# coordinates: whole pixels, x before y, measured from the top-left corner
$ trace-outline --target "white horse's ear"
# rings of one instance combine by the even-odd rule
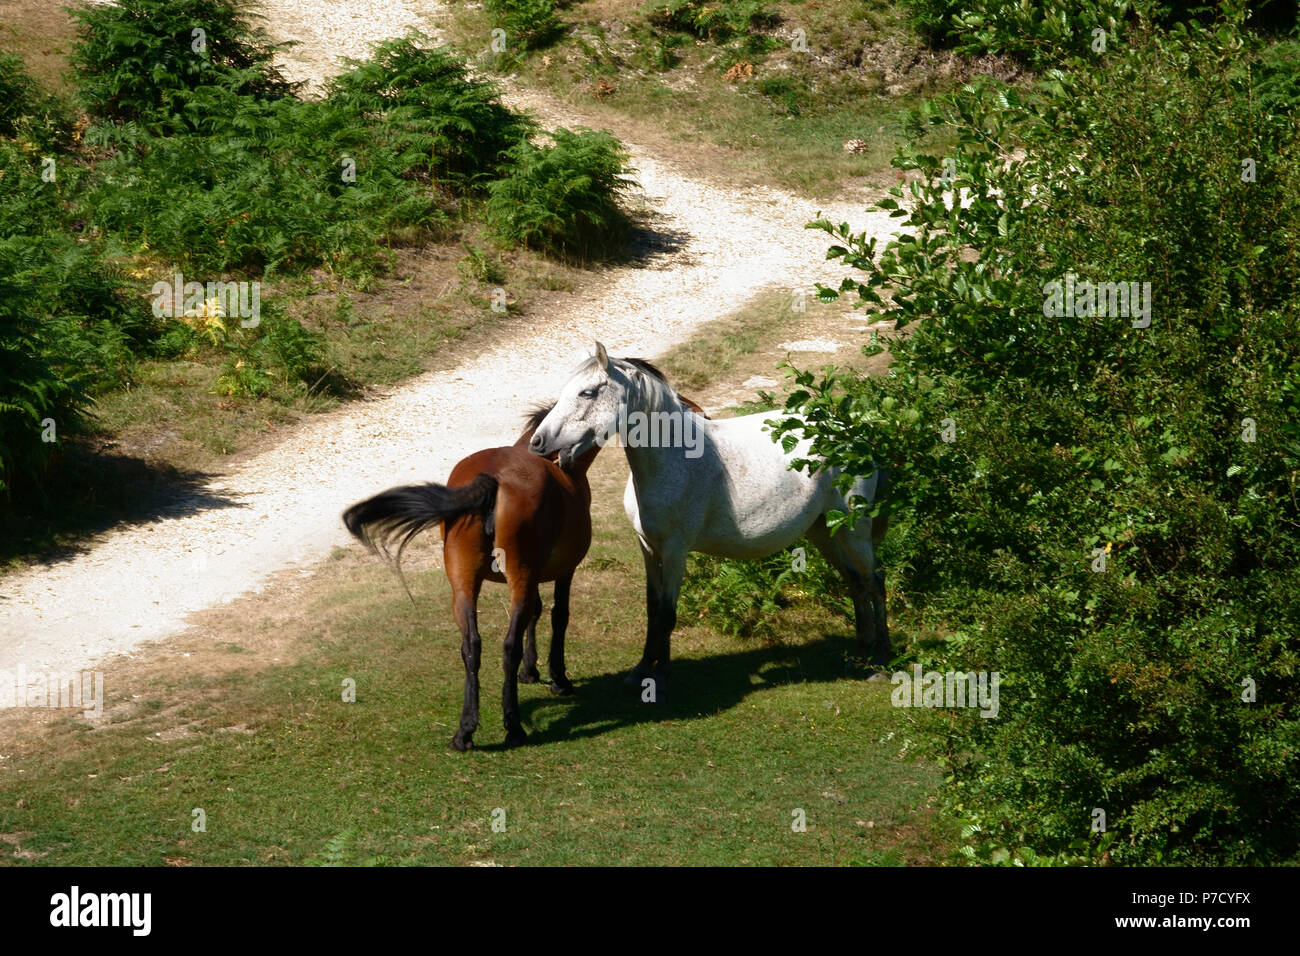
[[[595,343],[596,347],[595,357],[601,368],[605,370],[609,369],[609,357],[605,346],[598,341]]]

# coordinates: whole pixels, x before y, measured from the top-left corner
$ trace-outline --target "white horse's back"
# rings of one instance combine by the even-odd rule
[[[765,557],[798,541],[829,507],[844,508],[844,499],[833,486],[832,473],[811,474],[789,468],[790,461],[808,454],[808,442],[802,442],[788,456],[770,435],[770,411],[731,419],[699,422],[703,439],[698,457],[690,458],[674,448],[660,453],[675,458],[672,470],[656,469],[652,479],[633,472],[624,495],[625,510],[639,536],[653,547],[671,537],[680,541],[688,550],[737,559]]]

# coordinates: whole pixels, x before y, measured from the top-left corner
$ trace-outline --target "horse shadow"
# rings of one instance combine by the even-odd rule
[[[546,696],[521,701],[521,715],[530,732],[530,745],[543,745],[598,736],[624,727],[651,722],[701,719],[738,705],[751,694],[794,683],[829,683],[847,678],[865,679],[874,671],[859,654],[855,638],[832,634],[806,643],[766,645],[739,652],[674,659],[665,686],[655,686],[655,701],[646,701],[646,688],[624,684],[625,670],[574,680],[576,695],[567,697]],[[559,715],[550,719],[551,711],[560,711]]]

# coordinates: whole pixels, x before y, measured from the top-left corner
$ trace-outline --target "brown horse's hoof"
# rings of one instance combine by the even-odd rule
[[[518,682],[525,684],[532,684],[540,682],[541,678],[540,673],[536,668],[521,670],[518,676]]]
[[[508,731],[505,740],[506,747],[515,747],[525,745],[528,741],[528,737],[525,731],[521,727],[513,730]]]
[[[473,748],[472,736],[462,736],[458,734],[451,739],[449,746],[450,748],[459,752],[465,752]]]
[[[552,694],[558,696],[571,696],[576,694],[575,687],[570,682],[566,681],[562,683],[558,682],[552,682],[549,689]]]

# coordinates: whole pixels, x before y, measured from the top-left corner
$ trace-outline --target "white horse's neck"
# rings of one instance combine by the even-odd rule
[[[629,435],[634,434],[631,425],[640,419],[649,427],[655,423],[681,429],[675,433],[685,438],[692,437],[706,449],[705,432],[706,420],[686,407],[670,386],[633,372],[627,376],[629,383],[625,395],[626,419],[629,423]],[[656,442],[628,441],[623,442],[635,486],[640,497],[643,489],[654,489],[657,497],[662,496],[681,481],[681,464],[672,460],[672,455],[684,455],[684,447],[666,447]],[[666,413],[670,419],[662,418]]]

